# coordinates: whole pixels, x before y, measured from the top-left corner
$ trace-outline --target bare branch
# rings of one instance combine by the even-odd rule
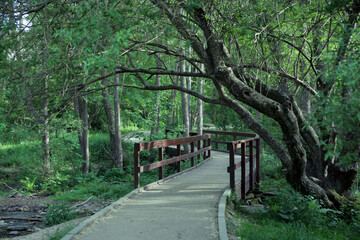
[[[261,66],[254,64],[249,64],[242,66],[245,68],[254,68],[270,73],[274,73],[279,75],[280,76],[293,81],[295,83],[301,86],[310,92],[312,95],[317,96],[318,94],[313,88],[298,78],[287,73],[286,72],[273,69],[267,67]]]
[[[77,90],[80,90],[103,79],[108,78],[116,74],[127,73],[131,73],[140,74],[138,73],[148,74],[152,76],[155,75],[166,75],[179,76],[192,77],[196,77],[211,78],[211,76],[207,74],[202,73],[186,72],[181,72],[177,71],[160,69],[154,70],[130,68],[125,67],[121,66],[118,66],[116,71],[113,72],[109,74],[102,76],[90,81],[85,84],[80,86],[81,87]]]
[[[171,90],[177,90],[183,92],[184,92],[193,96],[199,98],[205,102],[211,103],[214,104],[222,104],[222,101],[219,99],[209,98],[204,95],[197,92],[193,90],[190,90],[184,87],[177,85],[173,85],[155,86],[151,86],[147,85],[142,87],[139,86],[122,84],[121,86],[126,87],[139,89],[144,90],[156,91]]]

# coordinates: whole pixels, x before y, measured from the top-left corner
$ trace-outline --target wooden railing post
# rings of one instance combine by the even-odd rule
[[[193,142],[190,143],[191,147],[191,153],[193,153],[195,149],[195,143]],[[191,157],[191,166],[192,168],[195,164],[195,157]]]
[[[230,179],[230,188],[234,190],[235,188],[235,145],[232,143],[228,143],[229,157],[229,166],[228,171]]]
[[[163,159],[163,149],[162,147],[158,149],[158,153],[159,157],[158,156],[158,161],[162,161]],[[162,179],[163,177],[163,166],[159,167],[159,179]]]
[[[140,156],[139,152],[140,148],[140,144],[139,143],[135,143],[134,146],[134,189],[140,187],[140,181],[139,183],[140,175]]]
[[[254,189],[253,188],[254,182],[254,169],[253,152],[253,141],[252,139],[249,143],[249,175],[250,179],[249,180],[250,186],[250,190]]]
[[[203,147],[206,147],[206,139],[204,139],[203,142]],[[206,158],[206,152],[204,152],[203,155],[203,160],[207,159]]]
[[[177,155],[180,156],[181,156],[181,146],[179,143],[177,146]],[[181,161],[178,161],[177,164],[177,171],[180,172],[181,172]]]
[[[211,146],[211,138],[210,138],[207,140],[208,144],[207,146]],[[211,150],[208,150],[208,158],[212,157],[211,156]]]
[[[197,150],[199,151],[201,148],[201,143],[200,139],[197,143]],[[200,155],[197,156],[198,160],[200,160]]]
[[[215,146],[216,150],[218,150],[218,135],[216,132],[216,136],[215,134],[216,138]]]
[[[259,183],[260,183],[260,138],[256,139],[256,182]]]
[[[246,189],[246,144],[247,143],[243,142],[241,144],[241,198],[244,199],[245,199]]]

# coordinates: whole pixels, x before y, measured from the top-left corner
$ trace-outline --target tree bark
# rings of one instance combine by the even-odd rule
[[[198,135],[202,135],[203,133],[203,102],[199,97],[197,100],[197,110],[198,114],[197,129],[197,133]],[[204,92],[203,86],[204,82],[204,80],[202,77],[199,81],[198,86],[198,92],[201,94],[205,93]]]
[[[123,155],[122,148],[121,127],[121,111],[120,107],[119,88],[119,76],[117,73],[114,78],[114,113],[115,119],[114,117],[115,137],[115,149],[114,154],[115,152],[114,161],[114,166],[117,168],[123,169]]]
[[[187,94],[188,98],[188,105],[189,123],[189,131],[191,131],[193,127],[194,119],[194,117],[191,108],[191,97],[193,97],[189,94]],[[188,88],[189,89],[191,90],[192,88],[192,79],[190,75],[187,80]],[[188,72],[192,72],[192,67],[190,63],[188,63]],[[189,47],[188,50],[188,54],[190,57],[191,53],[191,47]]]
[[[154,112],[153,121],[151,129],[151,136],[153,136],[157,134],[159,130],[160,120],[160,93],[157,91],[155,91],[155,95]],[[159,70],[161,68],[162,64],[159,57],[157,57],[156,60],[156,66]],[[160,75],[156,75],[156,81],[155,85],[158,86],[160,86]]]
[[[182,106],[182,116],[183,122],[184,132],[183,136],[188,138],[190,131],[189,114],[189,110],[187,94],[183,92],[181,92]],[[181,86],[185,88],[187,87],[186,80],[186,78],[182,76],[180,78]],[[179,63],[180,65],[180,71],[185,72],[185,65],[183,61]],[[189,152],[189,146],[188,144],[184,144],[184,152],[187,153]]]
[[[88,135],[88,108],[87,97],[77,96],[74,99],[74,105],[75,111],[76,111],[81,122],[81,126],[78,131],[78,135],[82,156],[82,171],[84,175],[89,174],[90,162],[89,142]]]
[[[116,149],[118,148],[117,143],[116,137],[115,122],[115,118],[114,113],[113,104],[111,104],[111,99],[108,87],[107,81],[106,79],[102,80],[102,84],[105,88],[101,91],[103,96],[102,100],[108,125],[108,129],[110,138],[110,146],[111,156],[114,166],[116,162],[117,151]]]

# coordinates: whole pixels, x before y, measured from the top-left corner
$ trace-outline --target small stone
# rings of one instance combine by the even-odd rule
[[[18,235],[20,233],[17,231],[11,231],[10,230],[9,235]]]
[[[252,193],[249,193],[246,197],[247,199],[251,199],[255,197],[256,196]]]
[[[277,194],[273,192],[265,192],[264,191],[263,196],[270,197],[276,196]]]
[[[251,205],[259,205],[259,200],[258,199],[254,199],[251,201]]]
[[[8,225],[8,223],[4,222],[6,221],[0,220],[0,227],[3,227]]]

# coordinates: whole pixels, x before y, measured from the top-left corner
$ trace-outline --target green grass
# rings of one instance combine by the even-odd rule
[[[239,237],[244,240],[254,240],[252,239],[261,240],[270,240],[274,239],[279,240],[298,240],[302,239],[307,240],[327,240],[331,239],[334,240],[359,239],[358,233],[351,233],[348,229],[344,228],[341,229],[332,227],[326,227],[318,228],[305,226],[300,223],[285,223],[270,219],[261,220],[244,222],[239,230]]]
[[[46,239],[51,240],[59,240],[61,239],[76,226],[74,225],[69,225],[62,229],[58,230],[53,234],[52,235],[48,234]]]
[[[270,240],[274,239],[279,240],[295,240],[299,239],[312,240],[326,240],[330,239],[335,240],[353,240],[360,239],[360,222],[359,199],[353,201],[341,211],[336,211],[322,207],[321,202],[310,196],[304,196],[293,190],[286,180],[280,165],[275,163],[276,160],[271,153],[265,151],[261,167],[263,171],[261,175],[261,190],[267,192],[275,192],[277,196],[266,198],[264,204],[265,208],[257,211],[248,211],[236,201],[236,222],[241,222],[235,231],[238,237],[242,239]]]

